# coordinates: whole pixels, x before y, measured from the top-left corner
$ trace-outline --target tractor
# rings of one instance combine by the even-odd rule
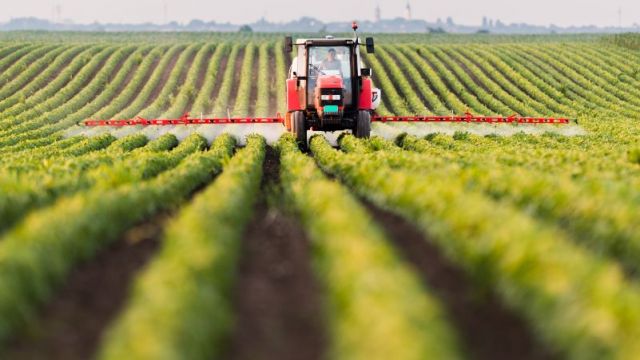
[[[307,130],[320,131],[328,131],[351,130],[356,137],[369,138],[373,112],[379,104],[381,92],[372,86],[372,70],[363,66],[361,59],[360,46],[365,45],[367,53],[374,53],[374,39],[368,36],[363,45],[357,34],[357,25],[353,23],[354,38],[335,38],[331,36],[317,39],[297,39],[294,43],[291,37],[285,37],[285,52],[290,53],[297,47],[297,55],[292,61],[286,85],[287,112],[284,119],[286,129],[294,134],[300,146],[305,149],[307,143]]]

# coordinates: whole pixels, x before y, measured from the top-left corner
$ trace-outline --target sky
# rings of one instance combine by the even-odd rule
[[[263,17],[270,21],[287,21],[304,16],[311,16],[326,22],[330,21],[373,20],[376,5],[380,6],[383,19],[404,16],[406,0],[274,0],[270,1],[248,0],[21,0],[0,0],[0,22],[6,22],[12,18],[31,16],[52,20],[56,18],[55,7],[60,8],[60,18],[79,23],[105,22],[130,23],[177,21],[183,23],[193,19],[240,24],[253,22]],[[640,22],[640,0],[437,0],[410,1],[413,18],[430,21],[451,16],[457,24],[480,25],[483,16],[509,23],[525,22],[531,24],[568,26],[572,25],[627,26]]]

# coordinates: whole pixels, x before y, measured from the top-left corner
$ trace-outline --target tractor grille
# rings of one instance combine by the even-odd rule
[[[340,125],[342,118],[342,111],[338,110],[343,106],[343,90],[340,88],[328,88],[320,90],[320,105],[323,109],[322,122],[323,126],[335,126]]]
[[[320,99],[321,105],[337,105],[339,106],[343,104],[343,90],[338,88],[339,89],[321,89],[320,94]]]
[[[327,115],[325,114],[322,119],[322,123],[324,126],[331,125],[340,125],[342,121],[342,116],[340,115]]]

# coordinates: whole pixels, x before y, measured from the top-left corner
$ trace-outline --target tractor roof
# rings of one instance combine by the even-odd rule
[[[352,45],[355,43],[355,39],[351,38],[314,38],[310,39],[297,39],[295,44],[299,45],[312,46],[337,46]]]

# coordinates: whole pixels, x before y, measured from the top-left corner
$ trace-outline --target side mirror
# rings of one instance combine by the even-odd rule
[[[293,50],[293,44],[292,37],[290,36],[286,36],[288,37],[285,37],[284,51],[287,53],[291,53]]]
[[[367,53],[374,53],[374,39],[371,37],[367,37],[365,40]]]
[[[368,77],[372,76],[372,69],[370,68],[362,68],[361,71],[361,76],[366,76]]]

